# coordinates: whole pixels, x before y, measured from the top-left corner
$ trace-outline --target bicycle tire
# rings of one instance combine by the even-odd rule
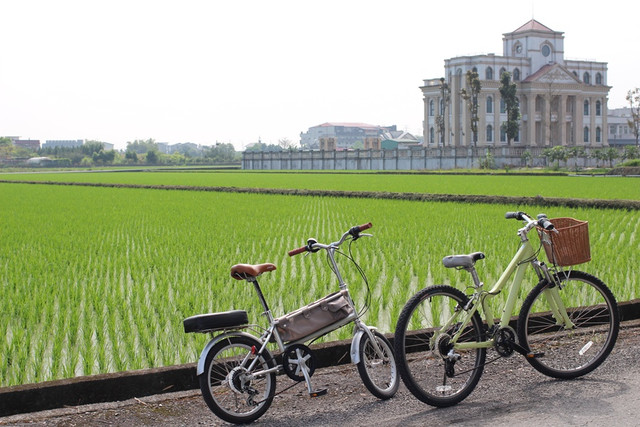
[[[363,334],[359,344],[359,351],[360,361],[357,365],[359,374],[365,386],[372,394],[380,399],[385,400],[394,396],[398,389],[400,380],[398,375],[397,366],[392,346],[386,337],[377,331],[372,332],[384,356],[381,360],[368,334]]]
[[[439,330],[439,324],[449,319],[456,310],[461,310],[468,304],[468,296],[451,286],[439,285],[423,289],[413,296],[404,306],[397,323],[394,340],[395,353],[401,377],[405,385],[414,396],[423,402],[438,407],[445,407],[454,405],[465,399],[474,389],[482,375],[487,349],[479,348],[457,351],[461,358],[454,364],[455,376],[449,377],[446,372],[447,366],[442,355],[442,348],[447,336],[451,337],[461,326],[458,322],[445,331]],[[458,342],[479,342],[485,340],[485,331],[479,315],[476,311],[471,319],[471,323],[467,325]]]
[[[606,285],[601,280],[590,274],[579,271],[559,272],[555,277],[560,285],[559,293],[569,316],[576,328],[568,329],[558,326],[547,301],[543,296],[546,289],[553,286],[546,281],[539,282],[525,299],[518,320],[518,336],[521,344],[528,350],[540,356],[527,359],[530,364],[541,373],[554,378],[569,379],[584,375],[594,370],[607,358],[615,344],[619,329],[619,316],[615,297]]]
[[[253,347],[260,348],[261,344],[256,338],[245,336],[230,336],[215,344],[206,356],[203,374],[199,376],[200,387],[205,401],[213,413],[225,421],[238,424],[253,422],[263,415],[272,403],[276,388],[275,384],[276,378],[275,373],[268,374],[261,378],[246,381],[242,376],[242,370],[238,367],[244,358],[251,353]],[[261,355],[255,369],[260,370],[273,367],[274,363],[270,353],[265,350],[266,354]],[[248,365],[257,356],[252,354],[246,364]]]

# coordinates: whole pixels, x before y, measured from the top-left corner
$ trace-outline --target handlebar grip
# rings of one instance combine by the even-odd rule
[[[363,231],[368,229],[372,227],[372,223],[371,222],[358,226],[359,231]]]
[[[523,215],[524,213],[520,211],[516,211],[518,212],[506,212],[505,214],[505,218],[508,219],[512,219],[523,220]]]
[[[538,220],[538,225],[546,230],[552,230],[556,227],[546,218],[541,218],[543,219]]]
[[[293,250],[290,250],[288,253],[289,256],[294,256],[301,253],[305,252],[308,250],[307,246],[304,246]]]

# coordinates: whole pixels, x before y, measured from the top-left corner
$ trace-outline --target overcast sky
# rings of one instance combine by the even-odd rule
[[[421,135],[423,108],[420,86],[425,79],[443,76],[445,59],[463,55],[494,53],[502,56],[502,34],[513,31],[532,18],[565,35],[565,58],[608,62],[609,108],[623,107],[627,90],[640,85],[640,49],[637,26],[640,2],[612,0],[605,3],[588,0],[459,1],[377,0],[268,1],[196,0],[167,1],[117,0],[0,0],[0,136],[19,136],[25,139],[93,139],[113,143],[124,149],[127,141],[152,138],[159,142],[232,143],[239,150],[251,142],[277,143],[283,137],[298,143],[300,133],[324,122],[361,122],[396,127]]]

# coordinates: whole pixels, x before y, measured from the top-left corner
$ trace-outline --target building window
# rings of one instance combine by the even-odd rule
[[[486,132],[486,141],[489,142],[493,142],[493,126],[491,125],[487,125]]]
[[[493,70],[491,67],[487,67],[485,73],[485,79],[488,80],[493,80]]]
[[[472,69],[472,73],[473,72],[477,73],[477,67],[474,66]]]
[[[614,135],[616,134],[616,130],[618,128],[614,125],[611,125],[610,128],[610,134]]]
[[[596,116],[601,116],[601,101],[599,100],[597,101],[596,102]]]
[[[429,103],[429,116],[433,116],[434,114],[434,101],[432,98]]]
[[[500,113],[505,113],[506,111],[506,106],[504,101],[505,100],[501,98],[500,103]]]
[[[595,83],[598,85],[602,85],[602,74],[598,72],[596,75],[595,79]]]
[[[488,96],[486,102],[486,112],[489,113],[493,113],[493,100],[491,96]]]
[[[590,76],[588,72],[585,72],[583,75],[583,82],[586,84],[590,84]]]
[[[590,101],[586,100],[584,102],[584,110],[583,115],[588,116],[589,114],[589,102]]]
[[[600,143],[601,141],[601,129],[602,128],[598,127],[596,129],[596,142]]]
[[[544,57],[548,57],[551,53],[551,47],[548,45],[546,44],[542,46],[541,51],[541,52]]]
[[[503,66],[501,69],[500,67],[500,71],[499,78],[501,79],[503,74],[507,71],[506,70]]]
[[[429,139],[431,144],[433,144],[435,141],[435,132],[434,127],[431,127],[429,131]]]
[[[500,130],[500,141],[502,142],[506,142],[506,133],[505,129],[501,127]]]
[[[583,130],[583,136],[584,134],[583,141],[583,142],[588,143],[589,141],[589,129],[586,125]]]
[[[515,68],[513,74],[513,80],[516,81],[520,81],[520,70],[517,68]]]

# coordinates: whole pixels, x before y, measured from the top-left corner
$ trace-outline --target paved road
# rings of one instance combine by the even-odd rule
[[[478,387],[465,401],[455,407],[439,409],[433,408],[418,401],[402,386],[397,396],[389,401],[379,401],[369,394],[362,384],[355,368],[350,365],[317,371],[313,378],[318,387],[329,387],[328,396],[312,399],[307,396],[302,384],[277,396],[271,408],[256,424],[267,426],[299,426],[356,425],[379,426],[399,425],[408,426],[449,424],[476,426],[480,425],[503,426],[526,425],[544,426],[575,425],[587,426],[640,425],[640,328],[627,328],[622,331],[617,344],[608,360],[594,372],[580,379],[569,381],[554,380],[537,373],[519,356],[499,360],[487,366]],[[197,390],[135,399],[123,402],[76,407],[10,417],[0,418],[0,425],[73,426],[98,426],[164,425],[169,426],[224,425],[208,410]],[[291,383],[287,378],[278,377],[278,389],[282,390]]]

